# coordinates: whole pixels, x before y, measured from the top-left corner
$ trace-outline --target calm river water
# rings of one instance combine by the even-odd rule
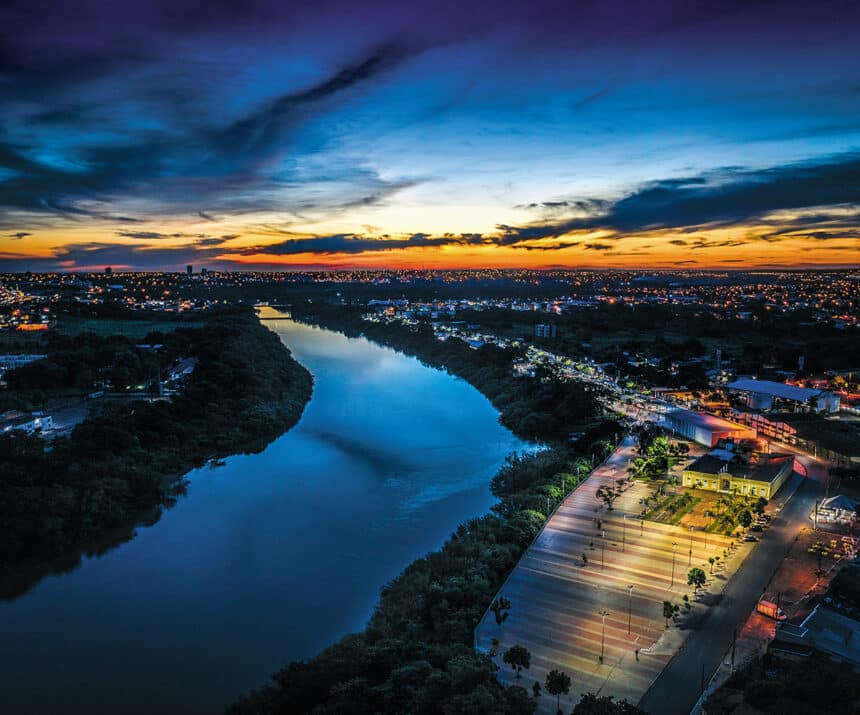
[[[282,320],[267,322],[315,377],[314,393],[299,424],[259,454],[229,458],[225,466],[191,472],[189,492],[152,527],[140,528],[134,539],[100,557],[85,560],[74,572],[48,577],[19,599],[0,603],[0,711],[7,713],[94,712],[141,713],[164,712],[219,713],[242,692],[265,683],[269,674],[292,659],[311,656],[343,634],[361,628],[372,611],[380,587],[416,557],[438,546],[459,522],[486,511],[492,501],[487,482],[509,452],[527,447],[497,423],[497,412],[481,394],[462,381],[371,342]]]

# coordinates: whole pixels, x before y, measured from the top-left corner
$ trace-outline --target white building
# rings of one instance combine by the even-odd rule
[[[829,391],[805,388],[778,382],[748,378],[741,378],[726,385],[727,390],[743,395],[749,407],[756,410],[770,410],[776,405],[787,405],[793,411],[826,412],[831,413],[838,412],[840,405],[840,399],[838,395]]]

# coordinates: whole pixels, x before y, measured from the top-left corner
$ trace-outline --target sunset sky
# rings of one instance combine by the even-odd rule
[[[55,2],[15,0],[0,5],[0,270],[177,269],[188,263],[215,268],[366,267],[719,267],[860,265],[860,6],[856,1],[776,2],[450,1],[195,2],[191,0]]]

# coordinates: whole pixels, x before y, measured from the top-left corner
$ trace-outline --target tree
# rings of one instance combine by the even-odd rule
[[[752,516],[749,510],[744,509],[739,515],[738,518],[739,523],[745,528],[747,528],[751,525],[752,521]]]
[[[532,689],[533,695],[535,699],[540,698],[542,693],[542,688],[540,683],[536,680],[533,684]]]
[[[582,553],[582,557],[583,565],[586,566],[587,566],[588,562],[588,557],[586,553],[584,552]]]
[[[533,715],[536,708],[536,703],[525,688],[517,685],[512,685],[506,689],[506,712],[512,715]]]
[[[666,621],[665,627],[668,629],[669,627],[669,619],[679,612],[680,608],[678,605],[674,604],[669,601],[663,601],[663,616]]]
[[[530,653],[524,646],[518,645],[513,645],[503,654],[503,662],[511,666],[514,670],[516,674],[516,678],[519,679],[522,668],[530,669]]]
[[[603,501],[606,506],[608,511],[612,511],[614,502],[621,493],[620,488],[603,485],[596,490],[596,496]]]
[[[764,513],[766,507],[768,502],[764,497],[759,497],[753,505],[753,510],[756,514],[760,515]]]
[[[508,618],[510,609],[512,604],[506,597],[499,597],[492,602],[490,609],[494,614],[497,625],[501,626],[504,621]]]
[[[572,682],[570,677],[562,671],[554,669],[547,674],[545,681],[545,687],[548,693],[557,697],[557,711],[561,713],[560,702],[560,695],[569,693]]]
[[[688,571],[688,585],[693,585],[695,592],[706,583],[706,574],[701,568],[693,567]]]
[[[592,693],[587,693],[582,695],[580,702],[576,705],[572,711],[573,715],[645,715],[644,711],[629,703],[625,700],[615,702],[613,696],[597,696]]]

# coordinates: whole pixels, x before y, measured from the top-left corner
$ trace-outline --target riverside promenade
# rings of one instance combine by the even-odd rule
[[[627,478],[626,468],[634,452],[634,441],[628,437],[617,450],[560,504],[498,593],[512,602],[508,619],[499,627],[492,612],[487,613],[476,628],[476,646],[490,652],[495,638],[500,680],[508,684],[518,684],[530,689],[535,679],[543,685],[547,673],[553,669],[564,670],[572,679],[571,692],[561,700],[562,710],[569,711],[583,693],[590,692],[638,703],[680,646],[687,632],[665,627],[663,601],[681,604],[684,593],[694,600],[693,589],[685,584],[690,565],[709,571],[708,556],[722,555],[731,540],[726,537],[640,520],[640,500],[654,489],[644,484],[629,481],[609,512],[595,493],[601,485],[615,486],[617,480]],[[503,651],[518,643],[531,652],[531,667],[517,680],[511,668],[502,662]],[[556,699],[545,692],[539,701],[538,712],[555,713]]]

